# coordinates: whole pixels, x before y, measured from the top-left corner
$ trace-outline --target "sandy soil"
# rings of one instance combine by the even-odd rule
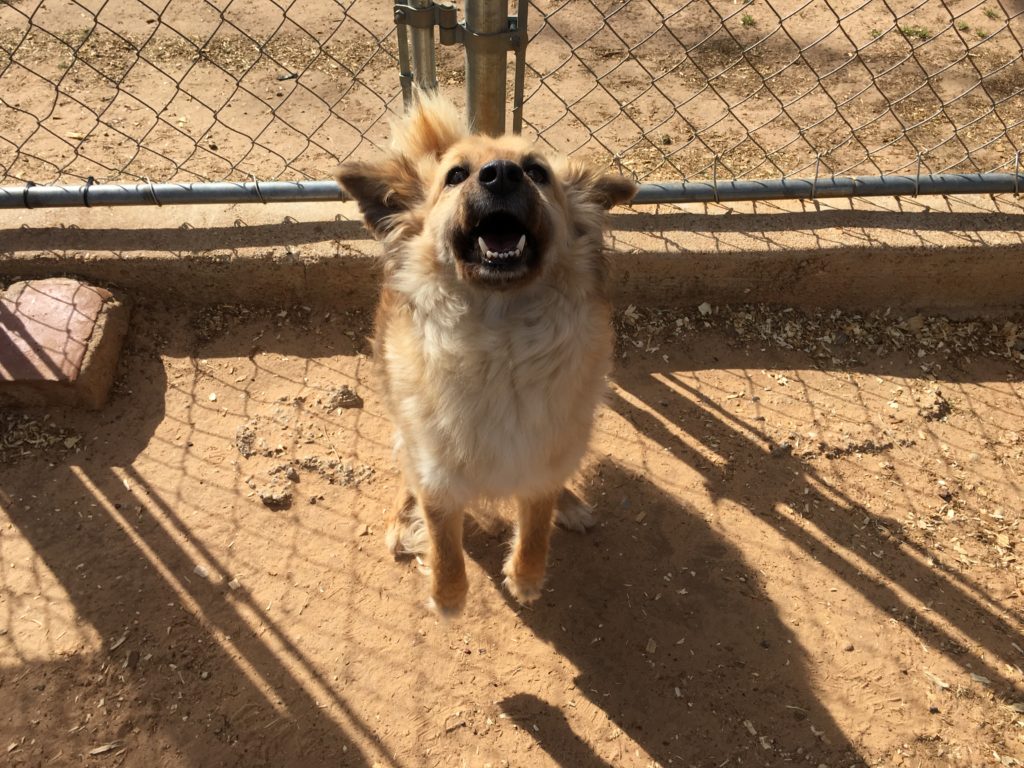
[[[1024,12],[1018,0],[919,2],[697,0],[683,4],[627,0],[538,0],[531,9],[525,115],[527,130],[555,149],[617,164],[641,179],[728,178],[963,171],[1013,170],[1015,153],[1024,147],[1024,53]],[[347,3],[211,2],[192,0],[145,4],[114,0],[94,6],[63,0],[10,0],[0,4],[0,182],[145,179],[161,180],[325,178],[337,160],[370,155],[386,142],[388,117],[401,103],[391,2],[376,0]],[[463,54],[457,47],[439,48],[437,77],[444,91],[463,101]]]
[[[469,532],[471,598],[465,617],[445,624],[423,609],[426,581],[414,562],[393,562],[384,549],[381,518],[395,488],[389,432],[371,376],[364,315],[299,307],[267,312],[231,306],[193,311],[150,305],[137,308],[114,400],[103,413],[0,411],[0,747],[5,765],[204,766],[433,766],[1014,765],[1024,758],[1024,663],[1019,562],[1024,420],[1021,341],[1017,325],[743,309],[676,312],[627,308],[621,315],[617,372],[578,489],[595,505],[600,524],[588,535],[556,533],[547,596],[529,610],[510,602],[498,585],[508,531]]]

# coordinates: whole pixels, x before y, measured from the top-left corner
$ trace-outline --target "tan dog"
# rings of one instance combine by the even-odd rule
[[[463,516],[468,505],[484,500],[513,499],[518,509],[517,534],[504,570],[508,590],[522,603],[540,596],[555,506],[562,524],[581,529],[590,523],[590,509],[563,486],[581,464],[610,367],[613,342],[602,241],[605,210],[632,199],[636,185],[621,176],[601,174],[573,160],[547,158],[519,136],[494,138],[471,135],[454,107],[437,97],[424,96],[397,128],[390,152],[377,163],[345,163],[336,174],[341,185],[357,201],[369,227],[385,246],[385,277],[376,320],[375,354],[383,375],[384,398],[397,431],[396,447],[405,484],[386,538],[394,554],[430,549],[433,607],[446,616],[461,611],[468,588],[462,548]]]

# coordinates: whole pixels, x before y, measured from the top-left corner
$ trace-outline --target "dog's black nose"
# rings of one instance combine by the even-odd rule
[[[484,165],[480,168],[478,176],[481,186],[496,195],[508,195],[517,189],[523,180],[524,174],[522,168],[514,162],[503,160],[495,160]]]

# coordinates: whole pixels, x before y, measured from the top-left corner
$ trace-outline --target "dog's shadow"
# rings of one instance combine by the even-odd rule
[[[662,765],[717,765],[728,759],[769,765],[794,760],[816,764],[850,764],[859,758],[813,691],[804,654],[738,551],[707,525],[703,518],[641,476],[607,460],[591,469],[586,495],[598,505],[599,525],[586,535],[558,531],[553,538],[546,593],[536,605],[523,609],[505,594],[524,622],[579,670],[575,689],[598,707],[632,740]],[[559,765],[600,766],[619,763],[624,749],[636,749],[613,734],[593,734],[592,747],[575,733],[559,709],[530,691],[522,691],[498,703],[511,718],[537,725],[528,730]],[[472,529],[466,539],[466,550],[500,587],[501,562],[508,548],[503,538]]]

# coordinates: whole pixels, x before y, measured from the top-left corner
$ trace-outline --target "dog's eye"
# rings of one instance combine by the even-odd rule
[[[548,173],[545,168],[535,163],[527,165],[524,169],[525,174],[533,181],[538,184],[546,184],[549,179]]]
[[[467,179],[469,175],[468,170],[460,166],[456,166],[449,170],[446,179],[446,186],[455,186],[461,183]]]

